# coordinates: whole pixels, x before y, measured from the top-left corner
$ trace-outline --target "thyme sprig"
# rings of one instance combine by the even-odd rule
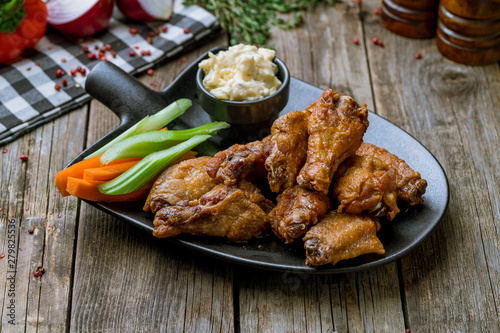
[[[222,28],[226,30],[230,37],[230,44],[233,45],[243,41],[249,44],[264,45],[270,36],[270,31],[272,26],[278,27],[287,30],[292,29],[302,24],[303,20],[303,15],[302,11],[306,10],[310,5],[314,6],[321,2],[325,2],[329,4],[333,4],[338,0],[232,0],[185,0],[183,4],[188,5],[196,4],[203,7],[214,14],[218,20]],[[279,16],[286,13],[294,13],[290,19],[285,19]]]

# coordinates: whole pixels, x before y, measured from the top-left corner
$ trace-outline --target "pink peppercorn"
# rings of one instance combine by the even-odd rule
[[[27,155],[22,155],[18,158],[20,158],[20,160],[24,162],[25,161],[29,158],[28,157]]]
[[[357,45],[359,44],[359,39],[358,38],[354,38],[353,43]]]

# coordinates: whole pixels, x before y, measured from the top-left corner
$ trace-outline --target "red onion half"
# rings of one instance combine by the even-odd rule
[[[90,36],[106,28],[113,12],[113,8],[114,4],[113,0],[49,0],[47,3],[48,13],[49,11],[48,23],[58,30],[65,34],[78,37],[85,37]]]
[[[158,20],[168,20],[172,16],[173,10],[173,0],[117,0],[117,5],[119,9],[123,14],[125,16],[130,19],[139,21]]]

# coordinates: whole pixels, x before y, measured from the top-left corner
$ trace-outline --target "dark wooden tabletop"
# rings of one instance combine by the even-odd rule
[[[339,275],[312,275],[266,271],[237,266],[167,244],[72,197],[61,198],[54,184],[54,175],[80,152],[119,124],[117,117],[99,102],[94,101],[31,132],[4,147],[8,150],[0,155],[0,252],[7,255],[0,260],[0,297],[1,331],[142,332],[402,332],[409,328],[412,332],[494,332],[500,330],[499,308],[500,294],[500,73],[498,64],[475,67],[461,65],[447,60],[438,52],[435,39],[417,40],[400,37],[384,29],[373,11],[380,3],[375,0],[364,0],[361,6],[345,1],[333,7],[322,4],[305,12],[303,27],[288,31],[274,29],[271,44],[275,44],[278,56],[285,61],[292,75],[321,88],[330,88],[353,97],[381,116],[400,126],[427,147],[442,165],[448,177],[451,196],[447,212],[435,232],[412,253],[395,262],[371,270]],[[193,51],[158,68],[153,76],[139,77],[148,86],[154,81],[158,90],[165,88],[186,67],[209,48],[229,43],[227,37],[222,34]],[[8,251],[12,243],[17,266],[15,277],[9,275]],[[38,267],[46,270],[42,277],[33,276]],[[373,36],[384,42],[384,47],[372,43]],[[18,157],[24,154],[30,156],[24,163]],[[359,37],[359,46],[352,42]]]

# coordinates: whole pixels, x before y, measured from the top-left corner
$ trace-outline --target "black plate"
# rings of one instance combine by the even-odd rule
[[[406,132],[390,122],[370,112],[369,117],[370,125],[363,140],[387,149],[402,158],[429,182],[423,205],[408,208],[405,212],[399,213],[392,222],[383,222],[379,237],[384,245],[386,251],[385,255],[364,255],[357,258],[341,262],[334,266],[329,265],[316,268],[304,266],[305,251],[300,240],[293,245],[285,245],[272,235],[265,236],[246,243],[232,243],[212,237],[179,237],[164,240],[234,263],[263,269],[309,273],[340,273],[357,271],[375,267],[391,262],[411,252],[430,235],[442,219],[447,207],[449,196],[447,179],[443,169],[431,153],[421,144]],[[195,80],[198,63],[206,54],[190,65],[168,88],[160,92],[154,92],[109,62],[102,62],[91,71],[86,83],[87,91],[114,111],[121,119],[121,125],[79,155],[70,165],[77,162],[116,136],[146,115],[154,113],[168,104],[180,98],[190,98],[194,105],[176,121],[175,128],[193,127],[209,122],[210,119],[197,103]],[[153,228],[153,215],[142,211],[142,202],[132,203],[103,203],[87,202],[99,209],[152,234]],[[290,99],[282,114],[290,111],[303,109],[320,96],[323,90],[292,77],[290,89]],[[212,141],[220,148],[225,148],[232,142],[217,135]],[[247,140],[261,139],[269,133],[267,128]]]

